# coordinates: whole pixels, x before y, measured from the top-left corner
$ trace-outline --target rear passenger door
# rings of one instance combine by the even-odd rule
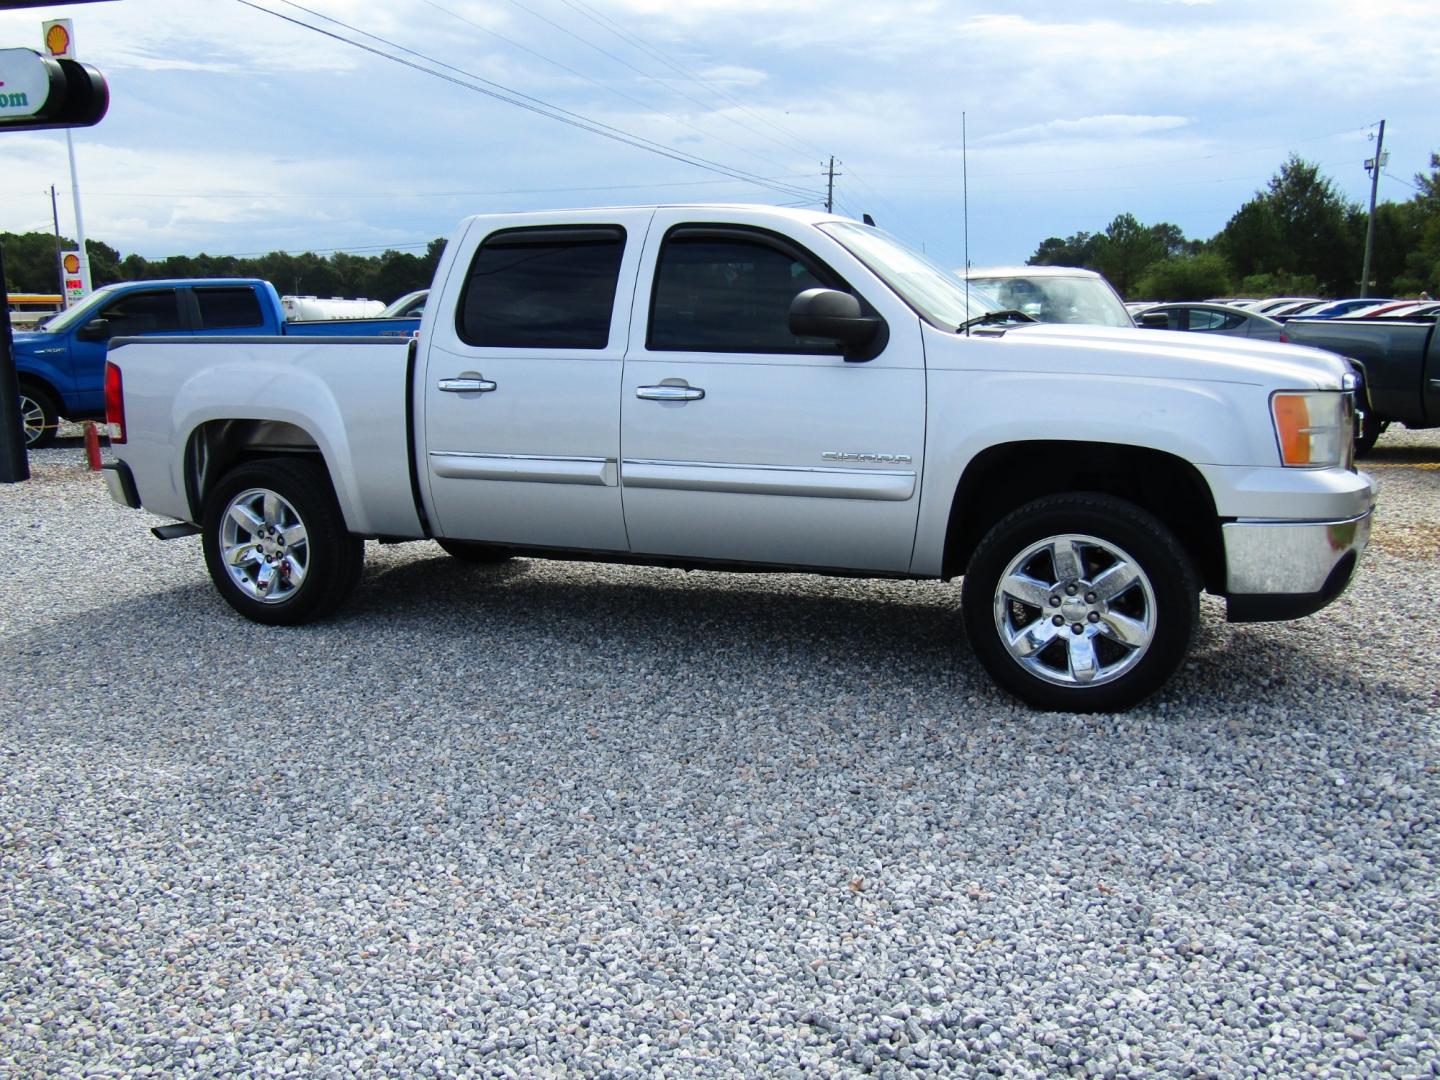
[[[651,211],[619,211],[597,218],[537,214],[537,224],[516,228],[513,217],[474,220],[466,233],[445,287],[447,318],[437,318],[427,332],[420,435],[432,525],[440,535],[451,538],[550,548],[624,552],[627,546],[618,481],[620,384],[635,273]]]

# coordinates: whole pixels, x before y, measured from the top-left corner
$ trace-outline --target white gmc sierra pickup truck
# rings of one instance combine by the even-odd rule
[[[1184,659],[1197,618],[1200,589],[1225,597],[1230,621],[1291,619],[1315,612],[1343,591],[1367,542],[1376,488],[1352,463],[1352,379],[1340,358],[1313,349],[1116,329],[1036,324],[993,303],[881,231],[837,216],[753,206],[666,206],[471,217],[446,247],[417,340],[223,337],[120,339],[110,345],[106,387],[113,462],[106,479],[116,501],[176,520],[157,536],[199,534],[217,589],[240,614],[268,624],[298,624],[334,609],[359,579],[364,539],[434,539],[454,557],[480,562],[521,555],[624,560],[657,565],[948,579],[964,575],[960,609],[969,642],[995,681],[1036,707],[1084,711],[1124,709],[1158,688]]]

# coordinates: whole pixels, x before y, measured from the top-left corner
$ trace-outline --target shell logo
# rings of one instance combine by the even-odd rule
[[[49,26],[45,34],[45,43],[47,51],[53,56],[63,56],[69,52],[71,47],[71,39],[69,31],[62,23],[56,23]]]
[[[63,260],[64,271],[68,274],[78,274],[80,270],[80,261],[77,255],[73,253],[65,253]]]

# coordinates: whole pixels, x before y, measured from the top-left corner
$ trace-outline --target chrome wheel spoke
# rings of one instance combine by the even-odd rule
[[[1129,562],[1122,560],[1117,562],[1095,578],[1091,584],[1093,590],[1101,600],[1109,601],[1122,594],[1138,582],[1140,577],[1138,569]]]
[[[263,521],[254,515],[250,508],[237,500],[229,508],[228,515],[235,525],[250,535],[257,535],[263,526]]]
[[[249,543],[243,543],[223,547],[223,557],[228,566],[237,567],[259,562],[260,556],[253,545]]]
[[[1048,619],[1040,619],[1016,631],[1008,636],[1008,646],[1013,654],[1023,658],[1031,657],[1046,647],[1056,637],[1058,630]]]
[[[1003,578],[1000,588],[1008,595],[1032,607],[1043,609],[1047,608],[1051,590],[1050,586],[1022,572],[1014,572]]]
[[[294,524],[280,531],[280,536],[286,547],[292,549],[305,543],[307,539],[306,529],[303,523],[298,521]]]
[[[1153,636],[1153,628],[1146,623],[1111,610],[1101,615],[1096,631],[1130,648],[1141,648],[1149,644]]]
[[[1076,682],[1087,684],[1093,682],[1100,669],[1100,664],[1094,648],[1093,640],[1089,634],[1082,633],[1073,635],[1068,642],[1068,653],[1070,673]]]
[[[280,498],[273,492],[265,491],[262,502],[262,512],[265,526],[275,527],[279,524],[280,516]]]
[[[306,573],[305,565],[292,555],[286,555],[279,564],[285,582],[292,588],[298,588],[303,581]]]
[[[1050,551],[1058,584],[1063,584],[1080,579],[1083,575],[1083,566],[1079,544],[1074,537],[1060,537],[1051,542]]]
[[[275,586],[277,575],[273,564],[264,564],[260,569],[255,579],[255,587],[258,594],[263,598],[269,598]]]

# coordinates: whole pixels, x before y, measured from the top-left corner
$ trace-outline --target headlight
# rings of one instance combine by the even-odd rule
[[[1300,467],[1328,467],[1350,463],[1353,447],[1353,394],[1348,392],[1324,391],[1286,391],[1275,393],[1271,399],[1272,415],[1283,465]]]

